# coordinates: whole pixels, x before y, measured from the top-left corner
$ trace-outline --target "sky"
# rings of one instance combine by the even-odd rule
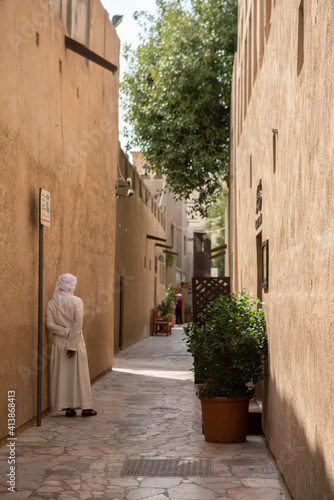
[[[141,29],[133,18],[134,11],[146,11],[152,14],[155,12],[155,0],[143,0],[139,3],[138,0],[122,0],[121,2],[117,2],[114,0],[100,0],[104,8],[109,12],[110,21],[114,15],[123,15],[123,19],[120,25],[116,29],[119,38],[121,43],[120,66],[120,81],[126,67],[126,62],[122,55],[122,46],[126,43],[131,44],[133,48],[136,48],[139,43],[139,39],[138,35]],[[125,150],[126,142],[121,132],[125,125],[122,114],[121,106],[119,111],[120,117],[119,124],[120,140],[122,149]]]

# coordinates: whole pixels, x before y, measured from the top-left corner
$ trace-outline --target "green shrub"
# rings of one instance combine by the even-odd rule
[[[242,291],[234,293],[229,296],[221,296],[214,302],[210,304],[201,316],[204,326],[199,326],[192,322],[184,329],[186,337],[187,349],[194,357],[193,369],[197,380],[203,382],[197,389],[198,397],[221,397],[236,398],[254,394],[255,384],[264,377],[263,370],[263,361],[267,358],[268,347],[264,313],[262,309],[256,310],[259,301]]]
[[[166,290],[165,294],[165,298],[157,307],[157,308],[159,312],[162,317],[175,317],[175,295],[172,284],[169,284]]]

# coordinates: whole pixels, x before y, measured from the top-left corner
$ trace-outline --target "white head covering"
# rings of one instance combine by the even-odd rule
[[[54,293],[53,297],[55,300],[58,307],[62,307],[65,303],[70,295],[72,295],[75,289],[77,282],[77,278],[71,274],[66,273],[60,276],[56,284]]]

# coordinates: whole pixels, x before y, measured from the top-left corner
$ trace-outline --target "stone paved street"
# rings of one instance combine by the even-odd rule
[[[57,499],[62,500],[99,498],[133,500],[187,500],[233,499],[238,500],[290,500],[274,462],[261,436],[248,436],[245,443],[228,445],[206,443],[202,433],[200,405],[194,391],[193,375],[191,371],[192,361],[182,340],[183,328],[174,328],[171,336],[150,337],[116,355],[113,370],[93,385],[94,408],[99,412],[96,417],[82,418],[79,410],[75,418],[66,418],[63,412],[52,413],[43,419],[41,427],[31,427],[17,436],[16,451],[16,493],[8,493],[6,484],[8,469],[8,448],[4,445],[0,450],[1,469],[0,496],[13,499]],[[122,471],[127,461],[136,459],[155,460],[188,459],[188,463],[196,459],[205,459],[211,463],[211,476],[159,476],[145,475],[123,476]]]

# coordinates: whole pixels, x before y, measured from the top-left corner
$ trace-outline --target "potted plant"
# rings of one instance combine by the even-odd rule
[[[165,298],[157,307],[161,317],[165,318],[167,317],[171,318],[174,322],[172,320],[172,327],[173,327],[175,323],[175,295],[172,284],[169,284],[166,290],[165,294]]]
[[[191,304],[186,303],[184,306],[185,314],[185,323],[189,323],[191,322],[193,318],[192,317],[192,308]]]
[[[194,359],[193,368],[197,379],[201,381],[197,388],[197,394],[201,401],[205,441],[214,442],[241,442],[246,439],[247,429],[249,400],[253,396],[256,384],[264,378],[263,363],[267,356],[268,349],[264,313],[262,309],[257,309],[259,301],[242,291],[233,293],[229,296],[222,296],[208,306],[201,316],[202,326],[192,323],[184,328],[188,352],[192,354]],[[211,411],[216,407],[222,414],[222,422],[218,413],[211,415]]]

